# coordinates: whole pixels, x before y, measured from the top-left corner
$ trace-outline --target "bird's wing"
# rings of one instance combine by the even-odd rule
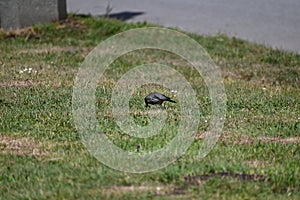
[[[151,96],[147,99],[152,102],[154,102],[152,103],[158,102],[161,100],[155,96],[153,96],[155,97]]]
[[[170,98],[160,93],[155,93],[154,96],[159,99],[162,100],[166,100],[170,99]]]

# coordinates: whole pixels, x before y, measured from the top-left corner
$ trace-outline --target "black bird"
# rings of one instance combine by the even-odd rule
[[[157,104],[161,106],[162,108],[162,103],[165,101],[170,101],[168,102],[176,103],[175,101],[168,97],[163,94],[157,92],[153,92],[146,96],[144,100],[145,100],[146,107],[149,107],[148,103],[149,104],[153,105]]]

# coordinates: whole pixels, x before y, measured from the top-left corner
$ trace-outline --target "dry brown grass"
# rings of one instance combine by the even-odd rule
[[[265,168],[267,164],[265,161],[254,159],[256,160],[251,160],[246,162],[246,165],[247,163],[250,167],[255,168],[259,168],[257,167],[261,168]]]
[[[27,87],[36,86],[40,84],[42,84],[42,82],[34,82],[30,80],[15,80],[17,81],[12,81],[4,82],[0,83],[0,88],[5,87]]]
[[[147,185],[144,185],[140,186],[115,186],[107,188],[103,188],[103,193],[104,191],[105,195],[109,196],[113,194],[116,195],[121,195],[127,193],[142,193],[146,192],[150,193],[154,196],[163,196],[167,195],[172,194],[175,187],[170,185],[161,185],[157,186]]]
[[[31,38],[39,39],[40,37],[40,33],[32,27],[29,27],[25,28],[19,29],[7,31],[2,29],[0,29],[0,34],[4,36],[5,39],[20,37],[24,37],[28,39]]]
[[[2,29],[0,29],[0,35],[3,35],[4,40],[5,39],[21,37],[25,37],[27,39],[25,40],[32,38],[37,39],[41,38],[41,32],[38,28],[32,27],[25,27],[27,28],[23,28],[14,30],[9,30],[9,31]],[[67,19],[59,21],[53,24],[55,25],[57,29],[63,29],[71,27],[75,29],[80,31],[84,31],[88,29],[88,27],[86,26],[78,20],[73,18],[67,18]]]
[[[42,142],[38,142],[32,139],[33,138],[23,137],[16,137],[4,136],[0,136],[0,154],[4,154],[5,155],[9,154],[11,155],[32,156],[38,157],[43,156],[47,156],[51,154],[45,148],[49,147],[50,143]]]
[[[41,54],[54,53],[67,52],[71,52],[80,53],[84,56],[86,56],[91,50],[92,52],[92,48],[84,47],[85,48],[80,47],[82,48],[71,46],[66,47],[54,46],[42,46],[42,47],[35,49],[37,48],[23,49],[19,50],[18,53],[24,53]]]
[[[285,144],[292,143],[300,143],[300,137],[288,137],[284,138],[280,137],[270,137],[266,136],[258,137],[253,137],[234,132],[223,132],[219,139],[219,142],[227,143],[235,145],[244,145],[242,144],[248,145],[252,144],[259,141],[259,142],[268,143],[276,142]],[[198,140],[205,139],[203,138],[208,137],[211,135],[210,132],[201,132],[196,135],[195,139]]]

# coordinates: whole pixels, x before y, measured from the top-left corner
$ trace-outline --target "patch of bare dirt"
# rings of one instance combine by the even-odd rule
[[[244,144],[251,144],[259,141],[265,143],[274,143],[274,142],[286,144],[291,143],[299,143],[300,141],[300,137],[290,137],[286,138],[276,137],[269,137],[266,136],[262,137],[249,137],[239,138],[241,139],[234,142],[235,145]]]
[[[273,142],[288,143],[299,143],[300,141],[300,137],[290,137],[286,138],[274,137],[259,137],[258,139],[263,142]]]
[[[15,138],[7,136],[0,136],[0,153],[3,154],[19,155],[30,156],[43,156],[48,155],[48,152],[44,151],[43,148],[43,143],[39,143],[30,138],[22,137],[24,138]]]

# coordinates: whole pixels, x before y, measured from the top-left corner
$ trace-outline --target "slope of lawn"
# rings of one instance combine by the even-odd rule
[[[171,53],[146,49],[124,55],[115,61],[102,78],[97,89],[97,117],[106,135],[113,143],[127,151],[137,151],[137,144],[146,152],[161,148],[169,142],[177,133],[179,114],[179,104],[166,104],[169,115],[167,121],[169,127],[156,136],[145,139],[134,138],[120,131],[110,112],[110,101],[112,89],[123,74],[133,67],[144,63],[159,62],[174,67],[189,81],[197,93],[197,99],[201,113],[200,122],[197,136],[185,156],[167,167],[157,171],[141,174],[134,174],[117,171],[106,166],[90,155],[81,142],[72,117],[72,95],[74,79],[81,64],[90,51],[102,41],[120,32],[134,28],[154,26],[146,23],[131,24],[109,19],[78,16],[71,15],[67,20],[32,27],[16,31],[0,31],[0,195],[0,199],[188,199],[300,199],[300,55],[273,49],[222,35],[207,37],[188,34],[202,45],[222,71],[227,97],[227,110],[223,133],[214,149],[202,160],[195,158],[204,138],[203,134],[208,130],[211,111],[208,91],[202,77],[183,61]],[[138,89],[129,102],[136,124],[147,125],[143,97],[152,90],[159,90],[176,99],[175,95],[166,88],[155,85],[149,85]]]

